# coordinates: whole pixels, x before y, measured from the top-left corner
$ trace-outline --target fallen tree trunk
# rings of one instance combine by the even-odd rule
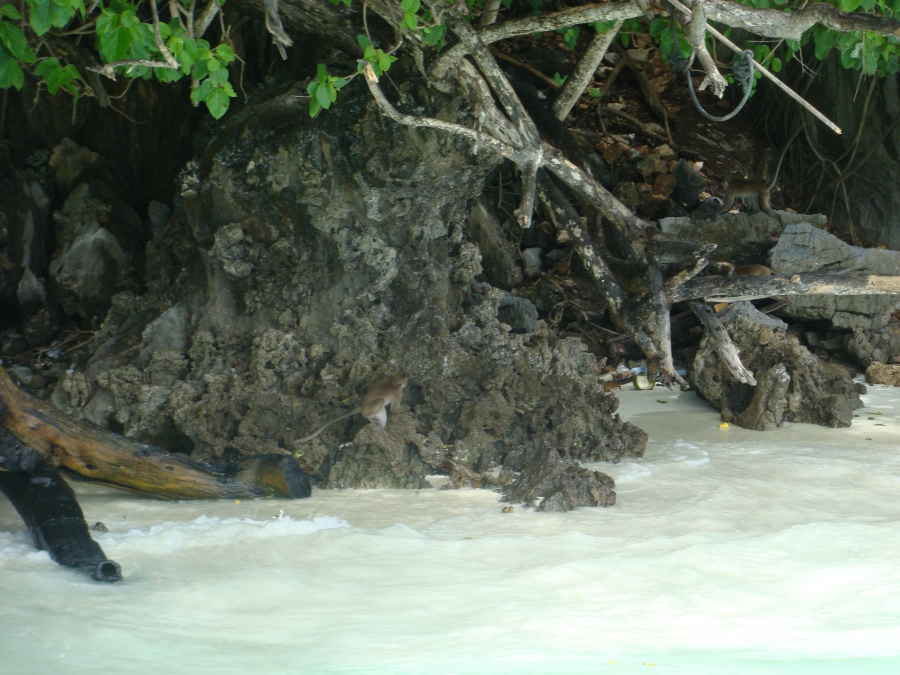
[[[22,442],[33,448],[45,463],[78,480],[117,487],[164,499],[304,498],[311,494],[310,477],[297,466],[296,460],[286,455],[261,455],[243,458],[222,466],[206,465],[74,420],[15,386],[5,369],[0,366],[0,424]]]
[[[41,550],[47,550],[51,558],[61,565],[87,570],[95,580],[113,582],[121,580],[122,576],[119,564],[107,558],[101,547],[92,538],[74,492],[56,470],[42,464],[29,471],[0,471],[0,491],[6,495],[24,521],[37,548]],[[8,433],[0,428],[0,438]],[[3,445],[9,445],[8,439],[1,439]]]
[[[900,294],[900,276],[857,274],[804,273],[790,276],[755,276],[709,277],[696,278],[685,282],[669,291],[669,299],[672,303],[687,300],[703,298],[711,302],[733,302],[785,295],[865,295],[878,294],[893,295]]]

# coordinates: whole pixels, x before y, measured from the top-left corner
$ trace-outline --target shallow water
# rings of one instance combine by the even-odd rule
[[[542,514],[518,506],[508,515],[491,491],[315,491],[310,500],[161,503],[94,486],[76,486],[88,522],[103,521],[111,531],[94,534],[108,555],[123,565],[124,582],[106,585],[52,563],[46,553],[36,551],[11,505],[0,500],[0,670],[5,673],[155,672],[356,674],[721,673],[898,673],[900,663],[900,391],[873,387],[851,430],[836,430],[800,425],[763,433],[719,427],[718,415],[688,393],[622,391],[625,414],[651,436],[644,459],[592,465],[614,477],[619,501],[613,508]]]

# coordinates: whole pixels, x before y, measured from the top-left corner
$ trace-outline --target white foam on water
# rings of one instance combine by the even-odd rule
[[[315,490],[311,499],[294,501],[159,502],[91,486],[76,486],[88,522],[104,521],[110,532],[94,534],[108,555],[122,565],[125,579],[119,584],[100,584],[36,551],[11,505],[0,500],[0,650],[3,673],[82,673],[106,669],[117,673],[492,674],[583,673],[900,673],[900,396],[895,389],[872,388],[851,429],[835,430],[796,424],[765,433],[720,427],[718,415],[690,395],[658,390],[622,393],[624,413],[651,435],[645,458],[588,465],[615,477],[618,502],[613,508],[542,514],[519,506],[506,514],[493,491]]]

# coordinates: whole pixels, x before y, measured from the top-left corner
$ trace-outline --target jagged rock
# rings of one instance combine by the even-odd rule
[[[867,249],[846,244],[831,234],[805,223],[796,223],[787,226],[771,253],[771,267],[778,274],[791,274],[820,271],[835,272],[844,271],[850,274],[876,274],[895,275],[900,267],[900,252],[880,249]],[[817,295],[813,296],[790,296],[784,313],[796,318],[829,320],[835,327],[870,330],[883,328],[892,312],[900,305],[896,295],[873,295],[851,296]]]
[[[690,380],[700,396],[722,411],[722,419],[750,429],[765,430],[776,428],[786,422],[803,422],[834,427],[850,426],[854,410],[862,406],[860,396],[866,388],[853,382],[848,369],[821,360],[800,345],[795,336],[787,333],[787,325],[779,320],[761,313],[748,302],[739,302],[732,305],[720,315],[747,368],[754,373],[758,385],[754,387],[737,382],[722,363],[708,336],[703,338],[690,371]]]
[[[892,323],[878,330],[854,330],[852,335],[848,342],[847,349],[856,360],[859,366],[864,369],[873,361],[887,363],[900,360],[900,323]]]
[[[89,178],[91,173],[97,170],[102,162],[99,154],[79,145],[68,138],[64,138],[53,150],[48,163],[53,172],[55,182],[63,194],[67,194],[79,183]]]
[[[892,364],[887,364],[876,362],[872,362],[866,370],[866,381],[870,384],[879,384],[895,386],[900,386],[900,365]]]
[[[467,232],[472,241],[477,245],[481,255],[485,279],[492,285],[508,291],[521,283],[522,273],[516,262],[507,240],[501,232],[501,225],[484,203],[483,198],[479,197],[473,203],[469,211],[467,222]]]
[[[230,115],[197,158],[183,169],[171,218],[161,209],[151,214],[144,293],[117,292],[96,337],[97,350],[82,369],[64,373],[52,397],[62,410],[163,448],[210,460],[260,453],[293,453],[320,486],[425,487],[426,476],[460,467],[474,473],[525,470],[528,452],[544,446],[557,448],[574,469],[577,459],[614,459],[642,454],[647,435],[615,415],[617,402],[597,385],[596,361],[579,338],[557,338],[537,316],[531,303],[483,281],[482,252],[466,235],[467,208],[499,158],[480,152],[474,160],[467,141],[437,132],[387,123],[368,97],[348,98],[347,103],[314,121],[299,113],[293,96],[278,96]],[[340,402],[357,400],[374,380],[401,369],[411,378],[398,411],[391,409],[386,430],[355,417],[332,426],[307,444],[296,440],[344,410]],[[464,113],[425,88],[411,85],[410,94],[426,112],[448,120]]]
[[[764,213],[749,214],[741,213],[736,214],[726,213],[719,216],[707,218],[691,217],[663,218],[659,221],[661,230],[666,236],[691,241],[707,242],[716,244],[716,248],[710,256],[710,260],[735,263],[758,262],[765,260],[773,238],[781,235],[782,229],[781,224]],[[777,211],[789,228],[792,223],[805,223],[807,227],[814,229],[825,226],[828,220],[822,215],[806,215]]]
[[[511,333],[535,333],[538,329],[538,310],[530,300],[507,293],[502,296],[498,304],[498,317],[501,322],[510,326]]]
[[[535,509],[539,511],[567,511],[582,506],[611,506],[615,504],[616,497],[613,480],[602,472],[590,470],[562,459],[556,450],[544,447],[531,450],[525,463],[525,467],[513,482],[503,489],[503,502],[520,502],[531,505],[537,502]]]
[[[525,277],[532,277],[539,276],[543,270],[543,263],[542,261],[543,249],[536,247],[531,247],[523,250],[520,255],[524,271]]]
[[[65,311],[80,318],[85,322],[100,321],[110,306],[113,295],[132,286],[137,271],[133,263],[140,240],[141,223],[134,211],[118,198],[102,196],[111,188],[81,183],[71,193],[60,211],[53,215],[58,224],[57,251],[49,267],[50,275],[56,285],[57,298]]]

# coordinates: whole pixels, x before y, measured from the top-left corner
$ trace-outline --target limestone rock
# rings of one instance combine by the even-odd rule
[[[878,384],[894,386],[900,386],[900,365],[896,364],[887,364],[876,362],[872,362],[866,370],[866,381],[870,384]]]
[[[876,274],[895,275],[900,268],[900,252],[880,249],[870,249],[852,246],[843,242],[833,235],[804,223],[789,224],[771,252],[771,267],[778,274],[791,274],[821,271],[832,273],[842,271],[852,274]],[[835,327],[866,330],[879,329],[885,326],[891,313],[900,305],[899,297],[889,295],[840,296],[819,295],[815,296],[790,296],[785,312],[794,318],[830,320]]]
[[[743,364],[754,374],[758,384],[754,387],[737,382],[723,365],[708,336],[703,338],[690,372],[691,383],[702,397],[721,410],[723,420],[749,429],[764,430],[776,428],[786,422],[802,422],[834,427],[850,426],[854,410],[862,406],[861,396],[865,388],[853,382],[848,369],[825,362],[811,353],[786,331],[787,325],[779,320],[761,313],[748,302],[734,303],[720,316],[741,355]]]

